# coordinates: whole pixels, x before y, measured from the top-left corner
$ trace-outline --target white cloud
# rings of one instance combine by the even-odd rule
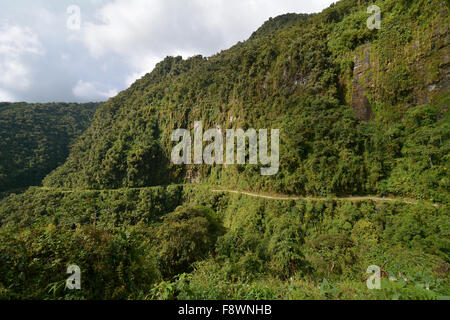
[[[13,102],[17,100],[11,95],[11,94],[6,91],[5,91],[0,88],[0,102]]]
[[[238,41],[247,39],[260,25],[270,17],[289,12],[300,12],[304,13],[317,12],[333,2],[329,0],[319,0],[315,1],[305,0],[194,0],[187,1],[170,0],[114,0],[99,8],[97,15],[98,22],[84,22],[82,40],[93,57],[98,58],[112,52],[121,56],[129,64],[133,71],[127,77],[124,83],[129,84],[138,77],[150,71],[156,63],[168,55],[181,55],[185,58],[196,54],[211,55],[234,44]]]
[[[0,78],[0,86],[11,89],[26,90],[30,85],[30,68],[26,61],[29,56],[43,55],[44,51],[37,35],[28,28],[3,24],[5,25],[0,26],[0,74],[2,75]]]
[[[168,55],[180,55],[185,58],[198,54],[209,56],[229,47],[241,40],[246,40],[267,18],[290,12],[318,12],[336,0],[81,0],[43,1],[15,0],[11,1],[0,1],[0,87],[3,97],[7,96],[28,102],[65,101],[80,101],[104,99],[116,90],[122,90],[154,68],[155,64]],[[67,29],[67,6],[77,4],[81,10],[81,30],[75,32]]]
[[[132,62],[132,67],[135,71],[130,74],[126,76],[124,83],[127,88],[132,84],[138,79],[142,78],[145,74],[149,72],[154,68],[157,63],[161,61],[161,57],[152,56],[148,55],[150,56],[143,57],[138,61]]]
[[[94,100],[101,101],[109,98],[114,96],[118,94],[118,91],[114,89],[104,89],[102,85],[97,83],[88,82],[82,81],[84,80],[79,80],[75,87],[73,89],[73,94],[77,97],[83,100]]]

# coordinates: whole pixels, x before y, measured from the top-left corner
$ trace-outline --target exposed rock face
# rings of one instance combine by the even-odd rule
[[[426,52],[419,51],[416,60],[415,71],[423,81],[420,85],[424,89],[416,94],[416,104],[425,104],[434,103],[433,99],[443,93],[447,92],[450,88],[450,61],[449,57],[450,49],[450,31],[447,25],[439,25],[434,30],[431,39],[431,47],[433,51],[433,55],[430,57],[426,55]],[[428,80],[427,74],[434,72],[438,75],[431,81]],[[425,68],[429,65],[435,65],[436,70]],[[443,17],[447,17],[447,11],[445,10],[440,13]],[[436,66],[435,61],[441,62]]]
[[[439,81],[431,85],[427,90],[432,91],[438,89],[440,93],[446,91],[450,89],[450,62],[449,57],[450,49],[449,51],[450,41],[450,33],[448,28],[445,25],[440,31],[441,33],[434,38],[438,38],[432,43],[441,54],[442,59],[439,61],[442,61],[439,66]]]
[[[366,96],[367,87],[364,82],[365,82],[364,75],[366,71],[370,69],[370,51],[367,46],[364,51],[364,59],[362,60],[357,56],[354,57],[353,84],[352,103],[352,107],[355,112],[358,119],[364,121],[368,121],[373,120],[374,116],[371,106]]]

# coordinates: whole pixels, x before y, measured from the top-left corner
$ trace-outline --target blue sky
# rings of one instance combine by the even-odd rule
[[[304,13],[319,12],[335,1],[327,0],[140,0],[33,0],[1,0],[0,5],[0,101],[50,102],[55,101],[80,102],[105,100],[123,90],[146,73],[151,71],[157,62],[169,55],[180,55],[185,58],[198,54],[209,56],[229,47],[239,41],[246,40],[266,19],[288,12]],[[79,7],[79,16],[74,6]]]

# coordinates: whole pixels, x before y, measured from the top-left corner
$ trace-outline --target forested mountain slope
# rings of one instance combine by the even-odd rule
[[[212,57],[166,58],[150,73],[98,108],[90,127],[76,141],[66,162],[45,178],[43,188],[34,187],[0,201],[0,299],[445,299],[450,298],[450,228],[449,177],[450,155],[449,82],[449,2],[441,0],[343,0],[316,15],[287,15],[267,21],[250,39]],[[172,130],[180,128],[192,129],[195,121],[203,121],[204,128],[280,129],[280,173],[263,178],[257,165],[215,166],[198,165],[176,166],[170,163]],[[65,290],[67,266],[75,264],[81,268],[82,290]],[[377,4],[382,10],[381,30],[369,30],[366,25],[368,5]],[[381,289],[371,291],[367,286],[368,266],[379,266]]]
[[[424,202],[409,204],[400,201],[340,200],[273,200],[235,194],[211,192],[211,187],[198,185],[165,187],[93,191],[65,191],[31,188],[25,193],[9,197],[0,203],[0,299],[279,299],[448,299],[450,292],[449,272],[450,268],[449,205],[433,206]],[[82,290],[65,290],[66,270],[70,264],[77,264],[82,269]],[[371,265],[378,265],[382,271],[382,290],[368,290],[366,269]],[[399,281],[389,281],[387,277],[394,277]]]
[[[45,185],[92,189],[147,186],[183,182],[211,180],[228,187],[248,190],[312,195],[389,194],[442,201],[448,201],[449,133],[448,92],[449,83],[448,52],[448,2],[440,0],[398,1],[374,1],[382,9],[382,28],[369,30],[365,24],[369,16],[366,11],[372,1],[342,0],[318,15],[289,15],[271,20],[248,40],[209,58],[199,56],[188,59],[168,57],[153,70],[126,90],[100,107],[91,126],[76,143],[67,162],[45,179]],[[192,129],[194,121],[203,121],[204,128],[276,128],[281,129],[280,152],[280,171],[275,177],[260,177],[258,166],[173,166],[170,161],[170,151],[174,144],[170,140],[172,130],[180,128]]]
[[[64,162],[68,156],[71,142],[80,135],[88,127],[99,104],[98,103],[78,104],[57,103],[41,104],[13,103],[0,103],[0,192],[20,188],[36,185],[40,185],[43,178],[53,170]]]

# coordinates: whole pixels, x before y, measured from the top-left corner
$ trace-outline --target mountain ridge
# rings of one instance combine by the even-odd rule
[[[92,126],[77,143],[67,163],[44,180],[46,186],[110,188],[156,185],[228,177],[224,183],[244,189],[315,195],[365,193],[392,193],[403,196],[441,198],[448,182],[443,163],[437,173],[435,163],[428,169],[426,181],[412,168],[405,172],[398,163],[402,160],[418,162],[402,152],[409,135],[405,135],[393,146],[397,151],[382,155],[382,149],[389,148],[388,127],[402,126],[418,113],[433,120],[442,141],[448,138],[445,134],[447,123],[448,75],[445,71],[448,43],[445,20],[448,9],[445,5],[437,13],[433,9],[444,1],[421,1],[409,6],[401,2],[378,1],[385,14],[382,30],[369,30],[365,25],[368,15],[363,7],[354,6],[351,1],[343,0],[319,14],[305,17],[289,16],[287,24],[260,37],[254,37],[208,58],[197,56],[184,60],[180,57],[168,57],[158,64],[153,71],[107,102],[98,112]],[[281,128],[282,166],[275,182],[255,176],[255,166],[227,168],[198,166],[177,167],[170,164],[170,132],[178,128],[189,128],[196,121],[204,121],[204,126],[228,128]],[[415,183],[405,185],[397,180],[396,174],[406,175]],[[438,154],[430,157],[442,159],[446,144],[438,144]],[[393,50],[402,45],[412,49],[403,52]],[[409,18],[419,13],[418,24],[414,24]],[[440,185],[439,192],[430,191],[431,184]],[[317,179],[317,171],[323,171],[323,178]],[[353,154],[350,163],[344,159]],[[359,120],[373,120],[365,124]],[[331,138],[332,146],[325,142]],[[427,27],[432,20],[433,28]]]

